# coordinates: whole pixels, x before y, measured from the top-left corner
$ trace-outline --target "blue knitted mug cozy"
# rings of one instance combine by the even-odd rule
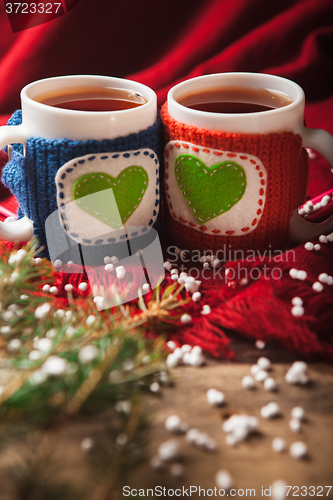
[[[19,217],[26,216],[33,221],[34,233],[41,247],[40,255],[54,260],[54,257],[73,260],[82,253],[80,248],[85,247],[85,264],[99,265],[104,255],[128,255],[128,243],[132,241],[132,251],[142,247],[142,239],[150,228],[159,229],[160,221],[160,200],[159,169],[161,154],[161,123],[159,113],[157,121],[147,129],[114,139],[77,141],[65,139],[60,140],[29,137],[26,144],[26,155],[23,154],[23,146],[19,144],[14,145],[11,159],[4,168],[2,181],[12,192],[19,202]],[[117,231],[117,226],[109,215],[104,196],[104,206],[102,192],[110,186],[114,188],[114,194],[122,221],[135,220],[139,228],[132,232]],[[102,222],[110,227],[110,231],[93,238],[87,236],[88,227],[97,228]],[[7,125],[19,125],[22,121],[22,113],[18,109],[10,119]],[[80,204],[80,197],[92,193],[95,205]],[[70,206],[80,214],[80,224],[71,220]]]

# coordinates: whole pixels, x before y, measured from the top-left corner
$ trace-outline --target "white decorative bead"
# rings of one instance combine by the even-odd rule
[[[263,382],[268,376],[268,373],[264,370],[259,369],[254,376],[255,380],[259,382]]]
[[[115,268],[117,278],[119,279],[123,279],[124,278],[126,274],[126,270],[125,270],[124,266],[119,266]]]
[[[220,470],[216,473],[215,477],[215,481],[217,485],[217,487],[224,490],[225,491],[230,491],[234,484],[231,476],[229,472],[225,470]]]
[[[54,269],[58,269],[62,267],[63,263],[60,259],[56,259],[53,263],[53,266],[56,268]]]
[[[266,346],[265,342],[259,339],[255,341],[255,347],[260,350],[263,350]]]
[[[312,288],[314,291],[319,292],[323,291],[324,287],[323,287],[322,283],[321,283],[318,281],[313,283]]]
[[[104,268],[105,270],[105,271],[109,272],[113,272],[114,270],[114,265],[110,263],[107,263]]]
[[[182,315],[180,319],[181,323],[186,324],[190,323],[192,321],[192,317],[188,314],[187,315],[186,313]]]
[[[299,406],[298,407],[294,407],[291,411],[291,414],[292,418],[297,419],[301,421],[303,421],[305,418],[305,412],[303,408]]]
[[[169,261],[165,261],[163,265],[164,268],[169,271],[172,269],[172,265]]]
[[[66,284],[64,288],[66,292],[72,292],[73,290],[73,285],[71,284]]]
[[[272,402],[267,405],[261,408],[260,413],[262,417],[266,419],[273,418],[279,415],[280,415],[280,409],[279,405],[275,402]]]
[[[213,388],[211,389],[209,389],[206,394],[208,403],[213,406],[219,406],[224,404],[225,400],[224,394],[220,391],[217,390]]]
[[[93,448],[94,446],[94,442],[92,438],[86,437],[88,438],[84,438],[81,442],[81,447],[82,451],[86,452],[90,452]]]
[[[255,383],[253,377],[249,375],[247,375],[243,377],[242,382],[242,387],[248,389],[253,389],[255,387]]]
[[[280,453],[285,451],[287,447],[286,442],[283,438],[277,437],[273,439],[272,444],[272,448],[275,452]]]
[[[148,283],[144,283],[142,286],[142,289],[144,293],[148,293],[150,289],[150,285]]]
[[[289,426],[293,433],[299,433],[301,429],[301,425],[300,420],[296,419],[297,418],[292,418],[289,422]]]
[[[277,389],[277,385],[274,379],[270,377],[266,378],[263,385],[265,390],[272,392],[276,390]]]
[[[56,295],[58,292],[58,288],[56,286],[52,286],[49,291],[50,291],[51,294]]]
[[[88,364],[95,360],[98,356],[99,352],[97,347],[94,345],[86,345],[79,350],[78,357],[79,361],[83,364]]]
[[[203,305],[203,307],[201,313],[203,315],[207,315],[211,313],[211,309],[209,305]]]
[[[57,356],[50,356],[45,362],[42,367],[43,372],[49,375],[54,376],[59,376],[63,374],[67,369],[68,362],[64,359]]]
[[[291,310],[291,314],[295,317],[299,317],[303,316],[305,311],[302,305],[295,305]]]
[[[81,282],[78,286],[78,288],[79,290],[84,292],[85,291],[87,290],[88,286],[89,285],[85,282]]]
[[[158,454],[159,458],[163,461],[172,461],[177,459],[180,458],[181,453],[180,452],[180,447],[177,441],[175,440],[168,440],[160,445],[158,449]]]
[[[314,248],[314,244],[312,242],[308,242],[304,244],[304,248],[309,251],[313,250]]]
[[[257,365],[258,365],[260,369],[265,370],[270,370],[271,368],[271,361],[266,357],[260,357],[257,361]]]
[[[34,314],[37,319],[40,319],[47,315],[51,308],[51,307],[50,303],[45,303],[40,306],[37,307]]]
[[[42,289],[44,292],[49,292],[51,287],[49,284],[45,284]]]
[[[200,301],[201,297],[201,293],[199,292],[194,292],[192,296],[192,299],[195,303],[196,302]]]
[[[291,445],[289,449],[290,453],[291,456],[296,459],[300,459],[304,458],[307,454],[307,447],[305,443],[301,441],[296,441]]]
[[[93,315],[89,315],[86,320],[86,324],[87,326],[91,326],[96,320],[96,317]]]
[[[303,304],[303,300],[299,297],[294,297],[291,302],[293,304],[291,305],[298,306],[302,306]]]

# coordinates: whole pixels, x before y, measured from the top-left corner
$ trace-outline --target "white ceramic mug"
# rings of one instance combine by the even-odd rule
[[[305,97],[302,88],[295,83],[282,77],[266,74],[240,72],[205,75],[182,82],[172,88],[168,93],[167,102],[162,109],[162,117],[168,142],[166,146],[166,193],[168,207],[167,222],[170,233],[176,244],[184,248],[217,250],[221,245],[227,243],[236,248],[264,248],[272,241],[273,246],[284,246],[289,237],[291,241],[301,242],[333,230],[333,217],[320,224],[311,223],[298,216],[297,207],[305,202],[307,175],[307,160],[304,148],[312,148],[322,154],[333,168],[333,138],[327,131],[306,128],[304,124],[304,113]],[[290,104],[265,111],[245,113],[222,113],[197,110],[181,104],[188,95],[223,88],[265,89],[285,94],[290,97]],[[206,173],[215,176],[217,182],[208,189],[210,195],[205,200],[209,200],[213,197],[218,181],[218,170],[227,172],[222,160],[233,160],[239,173],[248,179],[244,194],[239,188],[240,195],[225,208],[214,206],[210,213],[203,196],[207,176],[203,175],[203,185],[199,185],[199,175]],[[286,214],[283,228],[278,227],[279,209],[272,206],[285,209]],[[288,191],[275,184],[282,180],[286,181]],[[289,155],[293,154],[294,172],[288,163]],[[277,150],[279,154],[279,165],[272,158]],[[188,177],[193,174],[197,167],[196,183]],[[299,183],[297,197],[293,190]],[[284,138],[291,144],[284,146]],[[302,156],[302,165],[296,159]],[[187,159],[190,153],[192,163]],[[280,231],[280,239],[276,235]]]
[[[31,83],[22,89],[21,93],[22,115],[22,124],[13,126],[0,126],[0,149],[10,144],[19,143],[25,144],[29,137],[40,137],[46,139],[56,139],[60,140],[64,138],[77,141],[113,139],[142,131],[153,125],[156,121],[157,115],[157,101],[155,92],[145,85],[129,80],[105,76],[89,75],[72,75],[45,79]],[[146,102],[139,106],[124,110],[95,112],[63,109],[38,102],[38,96],[56,91],[76,89],[87,86],[96,88],[96,90],[106,87],[120,89],[124,89],[138,93],[143,96]],[[26,241],[33,235],[33,222],[26,217],[17,221],[0,222],[0,238],[10,241]]]

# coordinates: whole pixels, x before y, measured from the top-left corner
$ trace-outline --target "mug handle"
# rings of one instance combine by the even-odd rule
[[[321,223],[314,223],[306,220],[299,215],[297,210],[295,210],[290,220],[289,237],[291,241],[300,243],[333,231],[333,215]],[[333,170],[333,136],[326,131],[321,129],[312,129],[304,128],[301,135],[303,140],[302,147],[305,148],[311,148],[323,155],[323,156],[329,163]]]
[[[33,235],[33,222],[25,216],[19,220],[11,221],[10,219],[6,222],[0,222],[0,238],[4,240],[12,242],[19,241],[29,241]],[[9,144],[20,143],[25,144],[29,136],[28,132],[22,124],[21,125],[5,126],[0,127],[0,149],[2,149]]]

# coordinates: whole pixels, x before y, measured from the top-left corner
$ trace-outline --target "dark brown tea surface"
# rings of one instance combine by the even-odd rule
[[[103,87],[99,88],[82,87],[77,89],[73,88],[54,91],[39,96],[34,99],[38,102],[51,106],[64,109],[80,111],[100,112],[111,111],[117,111],[134,108],[142,105],[147,102],[142,95],[132,90]]]
[[[222,88],[215,88],[193,92],[180,97],[177,101],[181,104],[192,109],[201,111],[219,113],[250,113],[266,111],[286,106],[294,101],[287,95],[279,92],[266,89],[256,89],[241,87],[224,87]]]

